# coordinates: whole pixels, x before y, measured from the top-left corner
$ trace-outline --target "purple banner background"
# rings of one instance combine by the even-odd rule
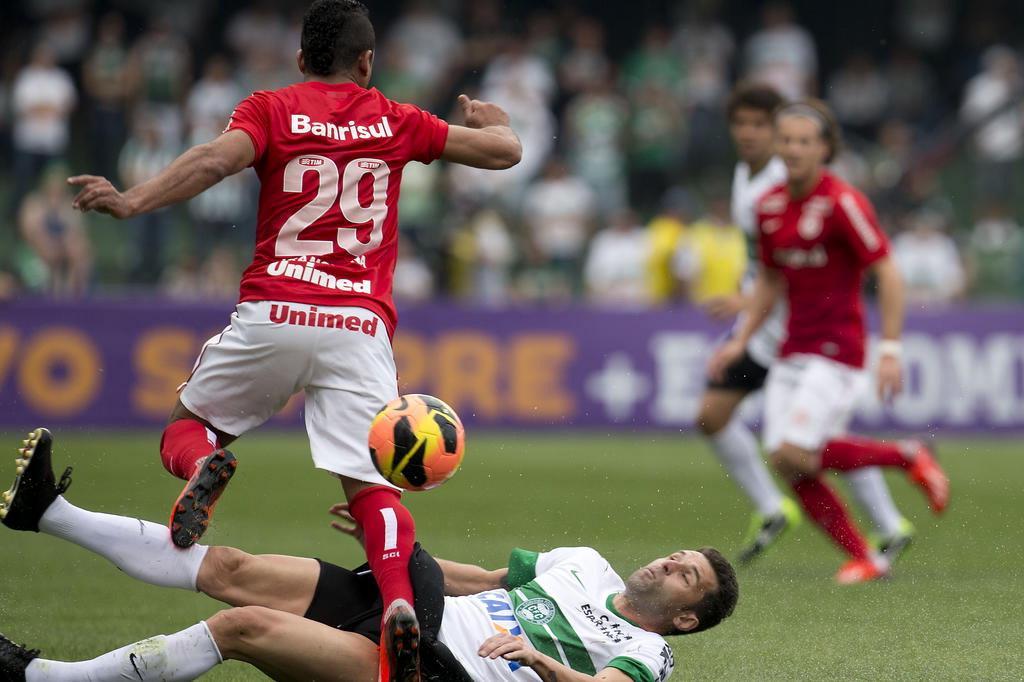
[[[432,305],[403,310],[395,347],[403,392],[430,392],[452,402],[469,426],[556,428],[560,427],[688,429],[697,410],[707,355],[726,328],[692,311],[614,312],[589,308],[488,310]],[[22,300],[0,304],[0,427],[26,428],[39,424],[88,427],[134,427],[162,425],[174,401],[176,387],[187,375],[202,343],[227,325],[231,304],[183,304],[158,300],[92,301],[69,303]],[[859,428],[917,432],[1024,433],[1024,307],[956,309],[910,315],[905,338],[907,392],[886,409],[866,398],[858,416]],[[301,400],[293,401],[272,424],[301,425]],[[745,405],[744,416],[755,421],[760,407],[754,399]]]

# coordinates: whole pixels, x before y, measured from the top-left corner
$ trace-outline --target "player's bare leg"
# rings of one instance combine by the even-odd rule
[[[380,679],[389,682],[415,682],[419,680],[419,627],[413,606],[414,595],[408,569],[408,564],[415,540],[415,525],[411,513],[402,505],[399,490],[341,476],[342,486],[349,504],[349,513],[362,529],[364,547],[371,570],[377,582],[385,609],[381,627],[380,660]]]
[[[729,475],[746,494],[756,508],[751,520],[747,542],[739,557],[740,563],[747,563],[759,556],[788,529],[798,524],[801,516],[797,504],[780,492],[764,462],[755,436],[745,424],[735,416],[738,408],[750,391],[724,389],[711,387],[705,391],[696,424],[711,444],[712,449]]]
[[[255,606],[222,611],[206,621],[224,658],[250,663],[276,680],[338,680],[356,682],[375,682],[378,674],[377,646],[363,635],[341,631],[295,615]]]
[[[235,440],[236,436],[222,432],[187,409],[179,399],[175,406],[161,440],[161,458],[169,473],[188,481],[172,507],[169,525],[174,545],[183,548],[191,547],[208,528],[214,508],[237,467],[237,461],[231,452],[223,448]]]
[[[785,442],[771,455],[772,462],[780,474],[790,480],[794,491],[808,515],[821,527],[851,559],[838,570],[835,579],[841,584],[853,584],[877,579],[887,576],[888,564],[883,557],[873,553],[840,499],[820,475],[820,459],[818,454]]]

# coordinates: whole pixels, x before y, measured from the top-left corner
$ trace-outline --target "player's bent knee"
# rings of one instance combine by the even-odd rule
[[[237,576],[241,574],[245,568],[247,563],[253,559],[252,555],[240,550],[229,547],[214,546],[210,547],[204,559],[197,576],[196,586],[199,591],[215,599],[223,600],[227,597],[232,586],[238,584]]]
[[[260,641],[272,636],[281,619],[281,614],[273,609],[257,606],[246,606],[228,609],[219,612],[205,622],[206,623],[223,658],[228,659],[246,660],[249,654],[257,649]]]
[[[819,471],[814,455],[794,446],[784,443],[770,455],[769,459],[775,470],[781,475],[791,480],[807,476],[814,475]]]

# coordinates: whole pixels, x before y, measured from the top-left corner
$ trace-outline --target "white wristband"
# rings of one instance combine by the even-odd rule
[[[878,342],[878,351],[880,356],[887,356],[896,358],[900,358],[902,356],[903,346],[901,340],[885,339]]]

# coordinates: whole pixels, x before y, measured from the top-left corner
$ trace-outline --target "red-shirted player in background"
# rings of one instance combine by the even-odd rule
[[[407,162],[443,160],[486,169],[505,169],[518,163],[522,148],[505,112],[495,105],[459,97],[467,126],[450,125],[415,106],[391,101],[369,86],[376,40],[366,7],[356,0],[316,0],[305,15],[297,61],[306,81],[275,91],[256,92],[238,105],[224,133],[212,142],[192,147],[152,180],[120,193],[104,177],[76,176],[68,181],[82,188],[73,206],[125,218],[190,199],[228,176],[253,165],[261,182],[255,254],[240,283],[240,301],[227,329],[206,344],[172,414],[161,443],[161,457],[169,472],[189,481],[172,510],[171,529],[175,545],[191,547],[207,527],[213,507],[232,474],[237,461],[223,447],[272,416],[300,389],[306,392],[306,428],[315,465],[339,476],[353,516],[364,529],[366,553],[386,605],[381,647],[381,679],[418,679],[418,631],[407,564],[414,545],[414,521],[395,490],[375,471],[367,453],[366,437],[374,412],[397,395],[396,371],[390,341],[396,322],[391,289],[397,253],[397,206],[403,169]]]
[[[889,567],[882,557],[872,553],[841,502],[820,475],[825,468],[843,471],[869,466],[889,466],[905,468],[910,479],[923,488],[936,514],[948,503],[948,480],[926,447],[918,441],[887,442],[845,436],[855,403],[870,380],[864,368],[866,336],[861,290],[866,270],[876,275],[882,326],[877,380],[880,396],[886,400],[901,390],[900,340],[904,311],[902,279],[889,255],[888,239],[878,226],[871,203],[858,191],[825,169],[839,145],[839,128],[827,106],[815,99],[783,106],[775,115],[778,152],[788,168],[788,182],[771,189],[759,200],[757,217],[762,265],[747,319],[737,334],[717,351],[711,362],[711,372],[717,375],[737,359],[780,295],[786,295],[789,303],[788,337],[770,371],[765,395],[764,444],[776,469],[788,479],[805,510],[851,557],[835,576],[844,585],[886,576]]]

